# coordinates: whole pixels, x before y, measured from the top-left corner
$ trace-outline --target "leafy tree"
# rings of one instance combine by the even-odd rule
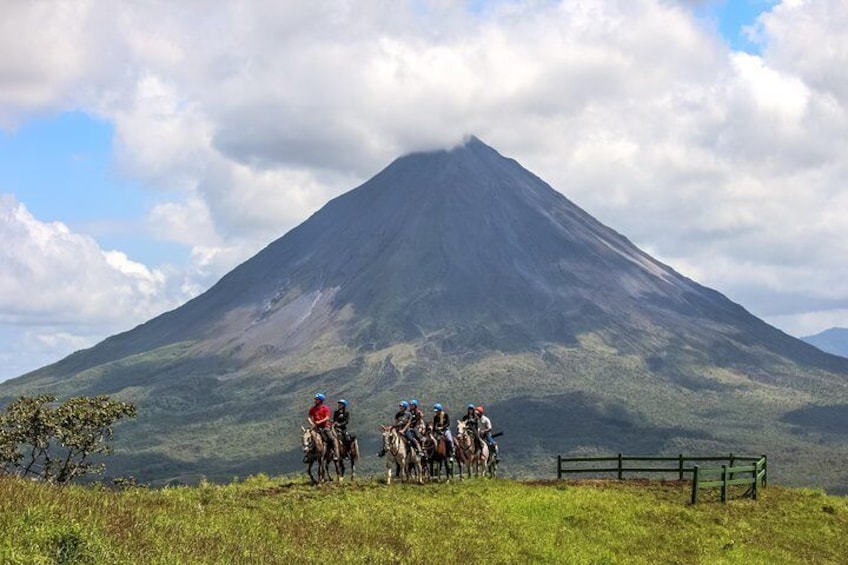
[[[92,463],[91,457],[95,455],[108,455],[113,452],[107,442],[112,436],[112,425],[120,419],[137,415],[136,407],[130,403],[115,401],[106,396],[72,398],[57,406],[52,405],[57,399],[50,395],[41,395],[34,397],[21,397],[11,403],[0,417],[0,467],[7,472],[25,476],[33,476],[49,482],[65,484],[86,474],[102,472],[104,465]]]

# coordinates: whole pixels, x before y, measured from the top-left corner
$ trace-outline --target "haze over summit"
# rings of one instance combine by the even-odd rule
[[[462,132],[472,132],[534,171],[605,224],[614,227],[659,260],[695,280],[719,290],[760,317],[794,335],[810,335],[832,326],[846,326],[845,218],[846,108],[846,6],[840,1],[761,3],[753,14],[748,3],[676,3],[642,0],[623,2],[357,3],[283,6],[256,1],[202,8],[146,3],[21,3],[5,7],[0,46],[0,295],[0,378],[23,374],[184,303],[343,191],[366,180],[394,156],[453,145]]]

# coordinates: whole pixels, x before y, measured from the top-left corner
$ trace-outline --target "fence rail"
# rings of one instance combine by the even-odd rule
[[[681,453],[677,456],[632,456],[620,454],[616,456],[570,457],[557,456],[557,478],[562,479],[565,475],[582,474],[615,473],[618,480],[623,480],[626,473],[653,473],[676,474],[679,480],[683,480],[691,476],[693,481],[692,504],[697,503],[699,489],[714,487],[721,487],[722,502],[727,500],[727,486],[751,484],[752,496],[756,500],[759,487],[765,487],[767,483],[767,459],[766,455],[754,456],[741,456],[731,453],[726,456],[685,456]],[[714,463],[716,462],[728,462],[720,466],[703,468],[695,463]],[[667,462],[671,465],[660,465]],[[598,464],[612,464],[605,466]],[[737,475],[751,475],[742,477]]]
[[[697,503],[700,490],[704,488],[720,487],[721,502],[726,502],[727,498],[728,487],[734,485],[750,485],[749,490],[752,499],[757,500],[760,487],[766,486],[767,466],[767,459],[765,454],[751,465],[737,466],[723,465],[719,468],[706,468],[694,467],[691,500],[692,505]],[[737,477],[741,475],[747,475],[751,476]]]

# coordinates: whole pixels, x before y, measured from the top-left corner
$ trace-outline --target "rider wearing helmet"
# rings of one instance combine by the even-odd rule
[[[410,408],[410,427],[409,429],[411,434],[419,445],[421,444],[421,436],[420,431],[424,422],[424,415],[419,405],[418,400],[414,399],[409,400]]]
[[[484,413],[484,408],[481,406],[476,406],[475,411],[479,420],[479,426],[478,431],[480,438],[484,440],[493,451],[496,461],[498,458],[498,448],[497,444],[492,436],[492,424],[490,419]]]
[[[406,401],[400,401],[399,406],[400,410],[396,413],[394,426],[398,433],[406,438],[410,446],[415,450],[419,457],[423,457],[423,453],[419,442],[412,426],[412,414],[410,410],[410,404]]]
[[[347,408],[348,402],[344,399],[338,399],[338,407],[332,417],[332,424],[335,428],[338,434],[340,434],[340,438],[344,445],[350,444],[350,438],[347,431],[347,427],[350,419],[350,414]]]
[[[398,405],[399,410],[395,413],[393,427],[397,430],[398,434],[406,437],[408,441],[412,441],[409,436],[408,433],[411,422],[411,416],[409,410],[409,403],[403,399]],[[378,453],[378,457],[383,457],[386,449],[382,448]]]
[[[466,413],[461,420],[465,425],[469,435],[474,439],[475,443],[479,445],[479,437],[478,433],[479,425],[479,418],[477,413],[473,404],[468,404]]]
[[[422,411],[419,406],[418,400],[414,399],[409,401],[410,409],[411,427],[417,430],[422,423],[424,419],[424,415]]]
[[[331,448],[334,460],[338,460],[338,450],[335,437],[332,432],[330,419],[331,415],[330,409],[324,402],[326,398],[323,393],[317,393],[313,399],[313,405],[308,412],[308,420],[313,428],[318,430],[322,435],[325,441]]]
[[[442,403],[438,403],[433,405],[434,415],[432,427],[436,434],[443,434],[447,442],[448,456],[449,461],[453,461],[454,457],[454,444],[450,426],[450,419],[448,413],[444,411]]]

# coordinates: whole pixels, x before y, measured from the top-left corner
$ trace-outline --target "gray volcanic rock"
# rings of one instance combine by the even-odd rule
[[[487,404],[495,422],[506,426],[515,469],[538,473],[552,453],[738,451],[784,453],[787,467],[821,451],[848,454],[848,438],[826,433],[793,415],[811,405],[848,405],[848,359],[829,355],[764,323],[719,293],[698,284],[650,257],[621,235],[598,222],[536,176],[473,137],[457,148],[402,156],[364,184],[339,197],[185,305],[29,375],[0,384],[0,400],[37,390],[60,394],[115,394],[139,404],[139,421],[126,426],[126,447],[116,458],[116,470],[155,480],[201,475],[227,478],[234,473],[293,470],[299,466],[297,434],[311,395],[318,390],[352,401],[365,444],[373,438],[376,425],[388,418],[397,399],[410,396],[448,403],[455,414],[470,399]],[[848,475],[820,479],[825,484],[848,489]]]
[[[399,158],[367,183],[333,200],[303,223],[230,273],[207,292],[178,309],[101,344],[93,362],[100,363],[176,342],[210,340],[218,347],[237,345],[252,352],[269,344],[281,355],[301,350],[332,328],[342,342],[357,349],[377,349],[447,331],[453,334],[473,331],[490,348],[525,351],[545,342],[575,344],[580,333],[602,329],[611,344],[626,351],[653,351],[658,349],[633,336],[645,332],[663,334],[672,343],[683,335],[697,348],[720,363],[743,359],[733,341],[760,341],[765,348],[796,361],[824,367],[846,367],[844,362],[828,357],[762,322],[723,296],[684,277],[642,252],[624,237],[598,222],[533,174],[472,136],[464,145],[449,150],[415,154]]]

